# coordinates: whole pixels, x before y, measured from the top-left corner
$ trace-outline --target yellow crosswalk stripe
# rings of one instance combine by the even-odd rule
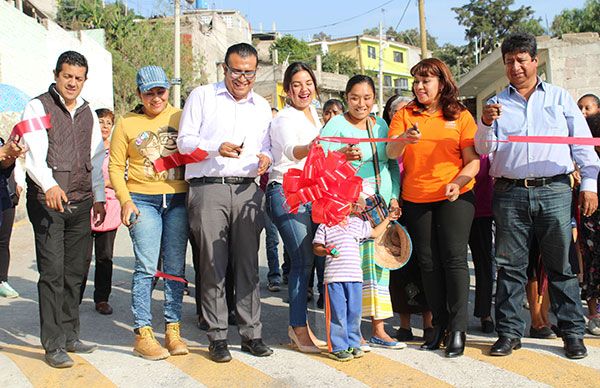
[[[76,364],[71,368],[61,369],[51,368],[44,360],[44,350],[40,347],[31,347],[15,345],[4,345],[0,352],[12,360],[20,369],[25,376],[31,383],[34,387],[53,388],[57,387],[66,388],[74,387],[72,388],[116,387],[113,383],[92,365],[83,358],[73,354],[70,354]]]
[[[600,338],[586,338],[584,339],[584,343],[586,346],[599,347],[600,347]]]
[[[215,363],[209,359],[207,348],[190,347],[190,353],[186,356],[173,356],[168,358],[167,361],[175,366],[191,377],[208,387],[271,387],[275,385],[279,385],[276,380],[261,371],[239,361],[235,359],[227,363]]]
[[[327,354],[312,355],[313,358],[330,366],[345,374],[358,380],[371,387],[386,386],[419,387],[449,387],[450,385],[434,377],[428,375],[416,369],[371,352],[364,355],[364,357],[347,362],[341,362],[328,358]]]
[[[489,349],[493,343],[468,341],[464,354],[470,357],[496,366],[500,368],[552,386],[585,387],[597,386],[600,381],[600,371],[576,363],[567,359],[563,359],[555,356],[543,354],[523,348],[513,351],[512,355],[504,357],[495,357],[489,356]],[[558,346],[562,346],[562,342],[555,342]]]

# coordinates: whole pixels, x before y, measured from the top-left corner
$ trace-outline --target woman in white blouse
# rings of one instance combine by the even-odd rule
[[[317,93],[317,83],[315,75],[308,65],[300,62],[294,62],[285,70],[283,86],[289,100],[289,105],[281,111],[271,123],[270,134],[274,161],[266,193],[267,199],[267,212],[277,227],[290,256],[291,266],[288,281],[289,301],[290,309],[288,334],[294,345],[302,352],[319,353],[319,342],[310,331],[307,321],[307,284],[315,258],[311,248],[315,227],[311,219],[310,206],[301,206],[296,214],[290,214],[282,188],[283,175],[290,168],[302,169],[310,146],[319,133],[321,126],[316,110],[311,104]]]

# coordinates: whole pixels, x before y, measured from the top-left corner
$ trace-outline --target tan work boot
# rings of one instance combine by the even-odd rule
[[[161,346],[155,337],[152,328],[149,326],[145,326],[138,329],[138,333],[136,333],[134,347],[133,351],[136,355],[149,360],[161,360],[169,357],[169,352]]]
[[[165,346],[169,352],[171,356],[181,355],[185,355],[189,353],[187,346],[180,336],[180,325],[179,321],[174,323],[167,323],[165,331]]]

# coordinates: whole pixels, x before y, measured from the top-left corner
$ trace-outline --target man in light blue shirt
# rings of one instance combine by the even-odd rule
[[[520,338],[524,335],[525,323],[521,317],[522,303],[524,297],[530,244],[533,238],[539,242],[543,262],[550,284],[549,291],[553,309],[562,333],[566,357],[575,359],[587,357],[587,351],[583,343],[585,323],[580,299],[578,282],[570,267],[568,255],[571,238],[571,209],[572,191],[569,174],[574,170],[573,160],[579,166],[582,178],[580,197],[581,212],[585,215],[590,216],[598,208],[597,184],[600,162],[592,146],[503,142],[511,135],[591,137],[588,126],[576,103],[566,90],[543,82],[537,75],[538,58],[535,36],[519,32],[506,38],[501,47],[506,75],[511,84],[496,96],[490,99],[484,108],[478,127],[475,144],[477,153],[493,153],[490,174],[495,178],[493,207],[496,226],[496,257],[498,272],[496,299],[496,315],[499,338],[492,347],[490,355],[505,357],[521,347]]]

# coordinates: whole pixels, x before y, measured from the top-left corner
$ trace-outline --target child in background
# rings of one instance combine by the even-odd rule
[[[399,217],[399,213],[390,213],[386,219],[373,229],[369,222],[357,217],[363,209],[358,205],[354,205],[353,214],[347,217],[339,224],[330,227],[324,224],[319,225],[313,241],[313,252],[320,256],[326,256],[324,278],[325,284],[326,322],[329,357],[338,361],[349,361],[353,359],[362,357],[365,353],[360,349],[361,339],[360,327],[362,304],[362,283],[363,279],[361,266],[360,245],[361,241],[371,238],[376,238],[384,232],[391,222]]]
[[[586,118],[600,113],[600,101],[599,97],[593,94],[585,94],[578,100],[577,104],[580,109],[582,113]]]

